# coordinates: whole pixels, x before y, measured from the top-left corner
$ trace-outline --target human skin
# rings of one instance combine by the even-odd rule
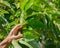
[[[0,48],[4,48],[14,39],[18,39],[24,36],[22,34],[18,34],[18,31],[22,29],[22,26],[19,24],[17,25],[12,29],[8,35],[0,44]]]

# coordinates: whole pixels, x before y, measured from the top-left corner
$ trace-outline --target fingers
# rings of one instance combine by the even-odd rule
[[[22,28],[23,27],[19,24],[15,26],[15,27],[13,28],[17,30]]]
[[[17,31],[22,29],[22,26],[19,24],[15,26],[13,30],[14,31],[13,34],[16,35],[16,34],[19,32]]]
[[[22,25],[19,24],[17,25],[11,30],[10,35],[14,34],[15,36],[17,34],[19,29],[21,30],[22,29]]]
[[[18,39],[24,36],[21,34],[19,34],[15,36],[12,36],[12,39]]]

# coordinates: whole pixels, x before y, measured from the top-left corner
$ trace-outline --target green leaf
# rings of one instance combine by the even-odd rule
[[[20,43],[25,45],[29,47],[29,48],[33,48],[31,45],[21,39],[19,41]]]
[[[18,48],[16,47],[21,48],[22,48],[15,39],[14,41],[13,39],[12,43],[14,47],[14,48]]]
[[[0,4],[7,6],[10,8],[11,8],[10,3],[9,3],[6,1],[0,0]]]
[[[8,11],[1,8],[0,9],[0,15],[8,14],[9,12]]]
[[[25,11],[26,11],[33,5],[34,1],[35,0],[30,0],[26,3],[25,7]]]
[[[20,6],[21,10],[24,10],[24,8],[28,0],[20,0]]]
[[[32,41],[28,43],[34,48],[40,48],[41,47],[37,41],[35,40]]]

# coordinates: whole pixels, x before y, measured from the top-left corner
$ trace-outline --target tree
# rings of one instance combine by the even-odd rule
[[[22,31],[21,31],[24,36],[23,38],[17,40],[13,40],[12,43],[13,44],[8,47],[13,48],[18,48],[16,47],[23,48],[29,48],[27,47],[32,48],[44,48],[42,47],[49,48],[59,48],[60,46],[59,47],[60,43],[60,40],[59,42],[60,38],[60,26],[59,28],[60,20],[59,22],[60,18],[60,8],[59,10],[60,6],[59,4],[60,1],[58,0],[59,1],[55,0],[41,0],[43,1],[39,0],[0,0],[0,41],[2,41],[5,37],[6,39],[6,35],[7,36],[9,32],[13,27],[14,26],[19,23],[22,25],[23,25],[23,27]]]

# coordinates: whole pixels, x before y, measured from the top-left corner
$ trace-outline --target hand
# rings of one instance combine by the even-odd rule
[[[9,42],[10,43],[13,39],[17,39],[23,37],[23,35],[22,34],[18,34],[18,31],[22,29],[22,26],[19,24],[17,25],[11,30],[6,39],[3,40],[0,44],[0,48],[5,48]]]
[[[17,39],[22,37],[23,35],[22,34],[18,34],[18,31],[22,29],[22,26],[19,24],[17,25],[12,29],[7,37],[8,40],[9,38],[9,42],[13,40],[13,39]]]

